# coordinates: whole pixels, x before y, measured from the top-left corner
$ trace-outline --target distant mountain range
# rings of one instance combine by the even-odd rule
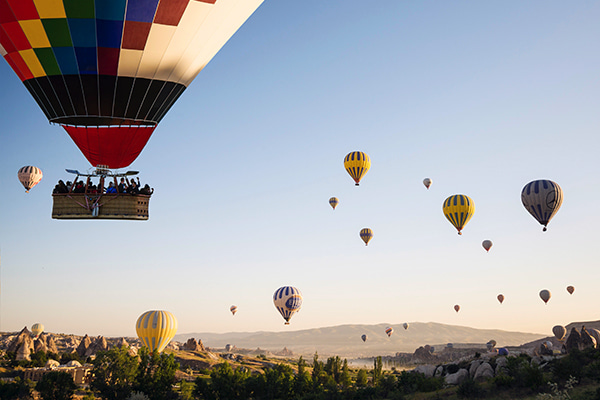
[[[537,334],[487,329],[478,329],[430,322],[426,323],[413,322],[406,331],[401,324],[389,325],[385,324],[369,325],[345,325],[286,332],[271,332],[189,333],[176,335],[174,341],[183,342],[190,338],[201,339],[205,346],[213,348],[224,348],[228,343],[239,348],[250,349],[258,348],[271,351],[280,351],[285,347],[295,353],[309,355],[316,351],[321,355],[341,355],[355,357],[378,355],[393,355],[397,352],[412,352],[419,347],[428,344],[441,350],[448,342],[456,345],[465,344],[480,345],[483,349],[487,341],[495,339],[498,347],[509,346],[516,346],[540,339],[543,335]],[[394,328],[392,336],[388,338],[384,331],[388,325]],[[368,338],[365,343],[360,339],[364,333]]]

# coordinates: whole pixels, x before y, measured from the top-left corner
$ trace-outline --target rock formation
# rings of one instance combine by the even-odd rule
[[[7,349],[7,352],[16,352],[16,360],[30,360],[30,355],[35,349],[33,341],[31,332],[25,326],[22,331],[18,335],[14,337]]]
[[[124,337],[122,337],[117,341],[116,346],[118,348],[120,348],[124,346],[126,347],[130,347],[128,343]]]
[[[34,352],[36,352],[36,353],[40,351],[47,352],[47,346],[44,340],[40,337],[36,338],[38,339],[34,339]]]
[[[202,344],[201,339],[199,343],[193,338],[189,338],[185,344],[183,344],[182,348],[183,350],[194,351],[204,351],[204,347]]]
[[[91,342],[85,352],[85,357],[89,357],[93,355],[95,355],[100,351],[107,351],[108,349],[108,345],[106,340],[103,336],[99,336],[92,342]]]
[[[417,363],[423,363],[430,362],[436,360],[435,356],[431,354],[429,345],[424,347],[422,346],[417,349],[416,349],[411,358],[411,361]]]
[[[597,344],[596,339],[592,336],[590,334],[587,329],[583,326],[582,325],[581,336],[581,345],[582,349],[587,348],[596,348]]]
[[[565,346],[567,353],[570,353],[574,349],[582,350],[588,348],[596,348],[596,342],[594,337],[590,335],[585,326],[582,326],[582,330],[581,334],[575,327],[572,328],[570,333],[566,341]]]
[[[481,381],[489,379],[494,377],[494,371],[490,364],[487,362],[482,362],[478,367],[476,371],[474,376],[474,380],[479,381]]]
[[[91,340],[87,334],[86,334],[79,344],[77,348],[76,349],[77,354],[81,357],[85,357],[86,355],[87,350],[90,346],[91,344]]]
[[[458,385],[462,383],[469,378],[469,372],[465,369],[459,369],[456,373],[447,375],[445,376],[445,380],[446,384],[451,385]]]

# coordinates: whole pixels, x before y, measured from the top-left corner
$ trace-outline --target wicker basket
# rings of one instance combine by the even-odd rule
[[[76,194],[73,193],[69,194],[53,194],[53,202],[52,219],[114,219],[137,220],[147,220],[149,217],[149,204],[150,196],[146,195],[112,194],[94,195]]]

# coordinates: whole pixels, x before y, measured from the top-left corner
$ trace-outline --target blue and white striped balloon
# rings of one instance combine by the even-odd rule
[[[544,226],[543,231],[547,231],[547,225],[562,205],[563,199],[563,192],[560,186],[555,182],[548,180],[537,180],[528,183],[523,189],[521,196],[522,202],[527,211],[542,225]]]
[[[273,297],[273,301],[275,306],[285,320],[285,324],[288,325],[290,320],[294,313],[300,310],[302,303],[303,298],[301,292],[297,288],[290,286],[285,286],[276,290]]]

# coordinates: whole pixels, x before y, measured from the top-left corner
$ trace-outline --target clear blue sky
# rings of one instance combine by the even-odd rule
[[[68,178],[64,168],[86,169],[90,166],[62,128],[50,124],[6,62],[0,62],[2,89],[0,96],[0,245],[1,259],[0,331],[14,331],[41,321],[50,332],[114,336],[135,334],[134,322],[145,310],[164,309],[173,312],[179,320],[179,333],[301,329],[333,325],[424,321],[551,334],[552,325],[597,319],[599,199],[600,55],[600,3],[596,1],[376,1],[341,0],[298,2],[267,0],[211,61],[167,115],[132,168],[155,189],[148,222],[51,220],[51,192],[58,179]],[[552,179],[563,187],[566,200],[545,234],[520,203],[521,188],[533,179]],[[460,237],[442,214],[442,200],[455,193],[467,194],[475,201],[476,213]],[[304,305],[287,328],[272,304],[272,293],[282,285],[296,285],[304,294]],[[363,150],[371,156],[372,168],[357,188],[343,168],[343,157],[352,150]],[[44,171],[43,181],[27,195],[16,178],[18,168],[34,164]],[[373,228],[374,239],[366,248],[357,234],[362,227]],[[537,295],[542,288],[554,294],[546,307]],[[489,254],[480,245],[485,238],[495,242]],[[327,202],[332,195],[341,200],[334,212]],[[429,191],[420,183],[425,176],[434,179]],[[239,306],[235,318],[228,312],[231,304]],[[502,306],[495,299],[500,292],[507,298]],[[572,297],[564,288],[575,285]]]

